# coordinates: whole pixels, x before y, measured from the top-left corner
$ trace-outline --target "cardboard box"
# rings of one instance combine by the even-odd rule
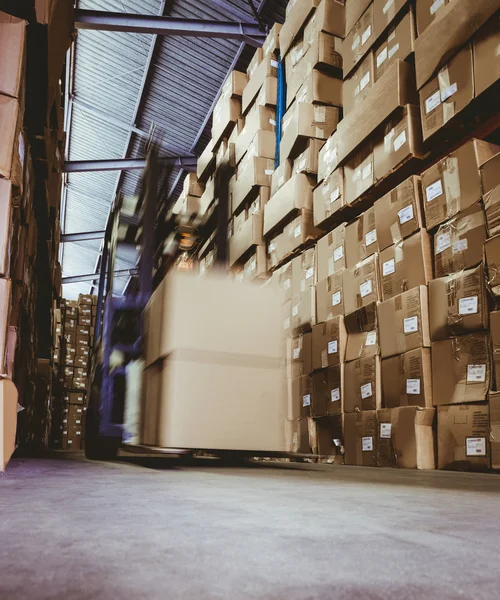
[[[407,105],[404,109],[402,115],[395,115],[387,122],[382,132],[375,137],[373,150],[374,158],[374,171],[375,181],[379,181],[385,178],[411,159],[421,159],[426,155],[422,139],[422,131],[420,119],[420,112],[417,106]]]
[[[488,231],[489,236],[493,236],[500,233],[500,153],[498,153],[482,164],[481,169],[481,173],[483,193],[483,199],[486,215]]]
[[[279,284],[282,290],[284,300],[291,300],[292,295],[292,266],[291,261],[278,269],[273,273],[279,273]]]
[[[344,464],[344,459],[343,455],[344,451],[343,444],[342,417],[339,415],[310,420],[309,437],[312,452],[318,456],[328,457],[328,464]]]
[[[282,322],[283,326],[281,330],[281,339],[286,339],[291,337],[291,299],[284,302],[282,312]]]
[[[283,161],[290,157],[292,159],[302,152],[310,138],[325,140],[335,131],[339,122],[339,109],[334,106],[321,106],[313,104],[295,103],[287,112],[283,119],[283,135],[280,145],[280,160]]]
[[[260,130],[256,132],[249,129],[239,134],[236,141],[235,148],[235,153],[236,165],[240,162],[245,155],[270,159],[275,159],[276,143],[276,132]],[[253,133],[253,139],[251,136]],[[244,133],[243,138],[242,133]]]
[[[271,187],[270,189],[271,197],[275,195],[292,176],[292,161],[287,159],[281,163],[275,170],[271,178]]]
[[[375,53],[375,81],[379,79],[392,63],[398,60],[405,60],[414,52],[414,44],[416,37],[416,30],[412,11],[409,10],[398,23],[392,25],[388,32],[384,36],[382,41],[378,43]]]
[[[352,156],[344,165],[344,186],[345,204],[351,205],[375,185],[374,170],[374,166],[373,146],[372,142],[368,142],[356,152]]]
[[[473,139],[462,146],[457,150],[438,162],[422,173],[422,183],[424,195],[424,206],[427,228],[431,229],[469,207],[480,200],[482,193],[480,171],[480,167],[499,150],[497,146],[477,139]]]
[[[430,348],[421,347],[405,353],[387,358],[382,360],[382,377],[383,403],[386,408],[392,408],[403,406],[432,407],[432,376],[431,353]]]
[[[315,188],[313,195],[313,206],[314,222],[316,226],[321,226],[328,219],[346,205],[344,195],[344,171],[341,166],[332,173],[322,182]]]
[[[343,48],[344,78],[351,73],[351,72],[370,49],[375,41],[375,35],[373,17],[373,4],[370,4],[345,38]]]
[[[279,40],[279,35],[282,28],[282,23],[275,23],[271,28],[269,33],[262,47],[263,55],[264,56],[271,54],[275,54],[279,53],[280,49]]]
[[[436,277],[441,277],[477,265],[483,259],[483,247],[486,240],[486,227],[484,211],[480,203],[476,203],[440,226],[434,236],[434,263]]]
[[[337,316],[325,322],[315,325],[312,329],[312,370],[318,370],[344,363],[347,335],[343,316]]]
[[[323,73],[317,70],[312,70],[304,80],[301,86],[297,92],[295,98],[295,103],[318,104],[337,106],[342,106],[342,94],[343,84],[342,79],[329,74]]]
[[[262,47],[256,48],[253,56],[248,66],[246,71],[247,77],[247,81],[253,74],[258,66],[262,62],[264,54]]]
[[[12,186],[11,181],[0,179],[0,276],[5,277],[9,275],[11,255],[12,218]]]
[[[245,263],[243,272],[244,274],[244,278],[250,281],[257,279],[267,279],[269,276],[267,265],[266,248],[264,244],[260,246],[256,246],[249,258]]]
[[[378,463],[377,458],[377,410],[367,410],[362,412],[346,414],[344,416],[344,444],[345,450],[344,459],[346,465],[369,466],[375,467]]]
[[[292,379],[304,375],[309,375],[312,371],[312,332],[306,332],[299,336],[287,340],[287,352],[289,368],[287,372],[288,377]]]
[[[494,237],[486,240],[484,247],[487,272],[487,281],[490,292],[496,297],[500,296],[500,234]]]
[[[0,94],[17,98],[19,97],[22,91],[22,81],[24,77],[25,61],[26,31],[27,22],[0,11]]]
[[[312,210],[313,204],[313,190],[314,184],[313,179],[304,174],[297,174],[287,181],[275,195],[271,197],[264,210],[264,235],[269,234],[272,230],[277,228],[284,223],[284,221],[298,209],[307,209]]]
[[[416,8],[416,15],[418,34],[420,37],[425,30],[433,23],[436,18],[442,16],[443,9],[451,0],[418,0]]]
[[[286,104],[287,108],[292,104],[300,88],[306,80],[315,69],[326,71],[333,75],[337,69],[338,80],[341,80],[342,58],[342,39],[325,33],[319,33],[313,39],[309,40],[305,38],[297,43],[291,50],[286,57],[287,89],[287,100]]]
[[[310,139],[307,143],[306,149],[293,160],[292,175],[303,173],[309,175],[317,175],[318,167],[318,155],[320,150],[323,145],[323,140]]]
[[[490,419],[490,439],[491,461],[491,467],[494,471],[500,469],[500,392],[492,392],[489,397]]]
[[[306,419],[292,420],[286,420],[286,427],[287,451],[296,454],[311,454],[311,448],[309,440],[309,423],[311,419],[304,418]]]
[[[268,244],[268,255],[272,266],[276,266],[291,255],[310,240],[315,240],[321,235],[322,231],[313,226],[313,215],[311,210],[304,209],[300,209],[297,217],[284,227],[283,232],[275,236]]]
[[[395,20],[398,17],[397,21],[406,16],[401,14],[406,12],[406,5],[408,4],[408,0],[373,0],[374,25],[375,33],[375,38],[377,41],[384,32]]]
[[[4,471],[16,447],[17,414],[18,400],[18,392],[13,382],[8,379],[0,378],[0,472]]]
[[[337,132],[334,132],[330,138],[325,143],[319,152],[318,161],[318,182],[320,182],[327,178],[338,166],[339,148],[339,143],[340,141]]]
[[[375,202],[375,217],[378,245],[381,250],[399,242],[424,228],[424,224],[422,208],[422,190],[420,177],[412,176]]]
[[[278,63],[274,55],[270,54],[265,56],[264,55],[262,62],[258,65],[248,82],[243,91],[241,108],[243,114],[247,113],[264,84],[267,77],[277,78]],[[273,103],[276,104],[276,98]]]
[[[432,342],[433,396],[434,405],[458,404],[469,402],[481,402],[487,400],[491,376],[489,336],[485,333],[476,333],[454,337],[450,339]]]
[[[10,279],[0,279],[0,372],[3,372],[5,364],[7,339],[11,305],[11,290],[12,288]]]
[[[361,17],[364,12],[369,5],[372,0],[347,0],[345,8],[345,35],[349,34],[354,26]]]
[[[292,380],[291,385],[291,396],[289,397],[288,414],[288,420],[294,420],[301,419],[312,416],[313,407],[313,389],[311,376],[305,375]]]
[[[347,334],[347,342],[345,356],[345,360],[349,362],[361,358],[365,358],[379,355],[380,351],[378,341],[376,305],[374,301],[372,304],[361,308],[345,317],[345,323]]]
[[[381,365],[379,356],[371,356],[344,363],[344,375],[346,383],[343,396],[344,402],[344,412],[347,413],[370,410],[375,410],[382,407]]]
[[[460,335],[488,328],[488,305],[484,270],[482,264],[475,268],[459,272],[446,277],[433,280],[429,284],[430,329],[432,341],[436,341],[456,335]]]
[[[271,176],[274,171],[274,160],[260,157],[253,157],[247,154],[242,161],[238,170],[238,175],[232,199],[232,207],[233,213],[249,198],[250,194],[254,192],[254,187],[270,187],[271,181]]]
[[[306,288],[306,290],[293,297],[291,303],[291,327],[292,335],[296,335],[304,331],[310,330],[317,323],[316,312],[316,290],[314,286]]]
[[[468,45],[456,55],[439,71],[438,75],[423,86],[419,93],[420,97],[420,108],[422,116],[422,128],[424,141],[429,138],[460,112],[467,107],[474,97],[473,65],[472,46]]]
[[[343,270],[346,266],[345,237],[346,224],[342,223],[332,231],[317,241],[317,249],[318,281],[323,280],[330,276]]]
[[[465,404],[453,406],[440,406],[437,411],[438,429],[438,468],[452,470],[484,471],[490,468],[490,447],[489,440],[490,436],[488,404]]]
[[[183,193],[186,195],[190,195],[200,197],[202,196],[205,190],[205,185],[198,180],[196,173],[187,173],[183,185]]]
[[[374,254],[369,257],[354,267],[344,269],[343,276],[344,308],[346,314],[353,312],[359,308],[366,306],[372,302],[380,301],[381,297],[378,270],[378,255]]]
[[[324,322],[344,314],[343,271],[340,271],[324,279],[318,281],[316,285],[317,295],[317,316],[318,322]]]
[[[312,374],[313,394],[313,417],[319,417],[342,415],[343,369],[343,365],[335,365]]]
[[[367,138],[399,108],[411,104],[418,105],[418,96],[416,92],[413,68],[410,64],[397,59],[375,83],[367,94],[365,101],[354,108],[338,125],[339,144],[338,149],[338,164],[342,164]],[[370,110],[366,110],[365,106],[370,106]]]
[[[406,292],[379,304],[377,308],[380,337],[380,346],[382,358],[386,358],[394,355],[401,354],[420,347],[430,347],[431,343],[429,324],[429,309],[428,292],[426,286],[419,286]]]
[[[214,141],[212,138],[198,159],[197,164],[197,177],[200,182],[206,182],[210,176],[211,176],[215,169],[216,164],[214,150]]]
[[[375,253],[379,250],[375,225],[375,211],[373,206],[368,209],[358,218],[349,224],[346,228],[345,246],[347,267],[354,267],[360,261]]]
[[[316,266],[317,262],[316,257],[316,248],[310,248],[305,250],[291,261],[292,275],[292,284],[291,288],[292,296],[296,295],[310,287],[315,285],[316,281]]]
[[[415,60],[417,88],[420,89],[449,58],[455,54],[498,9],[498,0],[483,0],[479,2],[475,0],[462,0],[458,2],[449,2],[439,13],[439,17],[425,29],[424,34],[419,30],[419,36],[415,43]],[[420,23],[417,15],[417,22],[420,28]]]
[[[260,214],[254,214],[247,219],[239,230],[235,232],[233,236],[229,240],[229,266],[233,266],[245,253],[255,246],[265,246],[265,241],[263,235],[263,216]]]
[[[377,452],[378,466],[415,469],[435,469],[435,444],[433,426],[435,415],[435,409],[406,406],[399,408],[377,410],[378,437]]]
[[[0,145],[0,177],[11,180],[16,187],[22,187],[23,177],[23,166],[24,154],[22,145],[23,141],[21,134],[22,111],[18,100],[8,96],[0,95],[0,130],[2,133],[2,142]]]
[[[217,146],[224,136],[228,136],[240,116],[242,111],[241,104],[241,100],[237,98],[231,98],[221,97],[215,106],[213,112],[212,136],[215,146]]]
[[[499,60],[498,47],[500,43],[500,13],[495,14],[497,15],[492,16],[473,38],[474,79],[475,96],[478,96],[485,91],[497,81],[499,77],[498,70],[498,62]],[[497,69],[491,68],[496,63]]]
[[[380,252],[379,261],[379,274],[382,290],[382,300],[387,300],[421,285],[426,285],[433,277],[431,238],[426,230],[422,229],[413,235]]]
[[[344,80],[342,92],[344,115],[346,115],[360,103],[364,102],[367,95],[375,81],[375,68],[374,55],[371,50],[364,59],[360,63],[356,70],[349,77]]]

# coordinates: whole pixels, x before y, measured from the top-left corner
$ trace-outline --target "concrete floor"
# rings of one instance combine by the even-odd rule
[[[60,459],[15,459],[0,480],[0,599],[5,600],[92,600],[261,599],[266,600],[355,599],[496,599],[500,597],[500,476],[457,473],[429,473],[330,466],[225,468],[212,466],[176,467],[154,462],[145,465],[121,463],[94,463],[69,457]]]

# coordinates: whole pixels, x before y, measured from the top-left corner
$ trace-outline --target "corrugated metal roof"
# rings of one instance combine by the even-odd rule
[[[210,138],[211,119],[200,134],[200,129],[240,47],[239,42],[233,40],[181,37],[159,37],[148,73],[142,102],[134,118],[152,42],[153,35],[84,30],[79,30],[74,51],[73,103],[69,135],[68,160],[144,157],[144,139],[134,133],[130,136],[127,128],[132,125],[146,132],[154,125],[171,155],[189,153],[193,145],[199,155]],[[137,192],[141,174],[136,171],[122,172],[78,173],[69,175],[63,230],[65,234],[104,229],[115,190],[120,194],[133,195]],[[166,9],[169,16],[198,19],[255,21],[248,0],[167,0]],[[63,250],[63,276],[93,273],[97,263],[101,242],[65,242]],[[163,0],[79,0],[78,7],[84,9],[149,14],[159,14]],[[265,0],[262,16],[264,23],[283,22],[287,0]],[[119,250],[116,269],[127,269],[136,265],[133,253]],[[178,169],[172,169],[168,176],[167,191],[177,182],[172,199],[176,198],[182,187]],[[89,291],[89,283],[64,285],[63,294],[68,297]],[[245,47],[236,68],[245,69],[253,53],[253,49]],[[102,113],[107,114],[124,124],[122,128],[109,122]],[[122,280],[114,290],[119,294],[126,284],[126,277]],[[78,99],[96,110],[78,106]],[[263,0],[254,0],[258,7]]]

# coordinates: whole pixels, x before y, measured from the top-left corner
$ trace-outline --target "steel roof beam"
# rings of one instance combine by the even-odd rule
[[[104,229],[103,231],[83,232],[67,234],[61,234],[61,243],[75,242],[82,241],[94,240],[103,239],[105,234]]]
[[[260,30],[259,24],[251,23],[195,19],[188,19],[151,15],[119,13],[78,9],[75,13],[75,24],[77,29],[88,29],[110,31],[126,32],[176,36],[197,37],[202,37],[240,40],[256,47],[261,47],[267,33]]]
[[[94,281],[98,279],[101,273],[97,272],[97,273],[74,276],[62,277],[62,284],[80,283],[81,282]],[[128,277],[136,275],[138,272],[138,268],[133,268],[129,269],[115,270],[114,273],[114,277]]]
[[[102,171],[131,170],[135,170],[144,169],[146,165],[146,159],[132,159],[123,158],[119,159],[92,160],[80,161],[66,161],[63,166],[63,173],[77,173]],[[181,168],[190,171],[196,170],[198,157],[192,156],[184,157],[160,157],[160,161],[166,166]]]

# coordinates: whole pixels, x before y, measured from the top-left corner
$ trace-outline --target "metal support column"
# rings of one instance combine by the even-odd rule
[[[282,129],[282,122],[286,109],[286,83],[284,65],[283,59],[279,55],[278,60],[278,93],[276,115],[276,145],[275,164],[275,168],[278,168],[280,164],[280,144],[283,132]]]

